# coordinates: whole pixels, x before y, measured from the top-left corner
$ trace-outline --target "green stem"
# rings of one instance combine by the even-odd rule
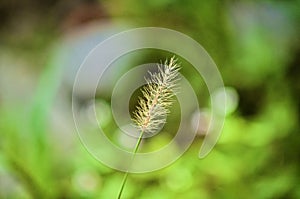
[[[128,178],[129,172],[129,168],[130,168],[133,161],[135,157],[141,143],[143,135],[144,132],[142,131],[139,137],[135,147],[133,153],[132,159],[130,165],[125,174],[122,182],[121,188],[118,195],[118,199],[121,199],[122,194],[127,180]]]

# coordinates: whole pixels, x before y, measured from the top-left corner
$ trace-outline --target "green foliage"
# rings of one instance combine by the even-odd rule
[[[132,174],[127,182],[124,198],[157,199],[173,198],[202,199],[225,198],[265,199],[270,198],[300,198],[299,183],[300,170],[299,161],[300,154],[299,121],[299,41],[295,38],[300,34],[299,25],[299,1],[238,2],[234,1],[201,1],[195,0],[181,1],[161,0],[149,1],[114,0],[102,2],[114,21],[127,20],[138,26],[161,26],[177,30],[189,35],[202,44],[216,62],[226,83],[236,89],[241,100],[237,111],[227,117],[222,135],[213,151],[204,159],[197,158],[203,138],[199,135],[187,152],[177,162],[162,170],[145,174]],[[57,32],[50,30],[60,21],[51,19],[52,15],[37,13],[31,16],[45,22],[41,31],[32,31],[38,28],[38,23],[33,23],[27,36],[10,35],[9,28],[1,32],[2,40],[7,40],[0,48],[0,173],[0,198],[116,198],[124,173],[110,169],[96,161],[84,148],[76,136],[74,130],[66,120],[62,122],[64,127],[58,132],[54,131],[52,113],[56,98],[62,94],[59,89],[62,71],[59,65],[60,57],[50,59],[48,43],[55,42]],[[201,106],[208,106],[209,100],[205,85],[199,82],[192,68],[183,68],[182,72],[201,93],[197,93]],[[165,133],[145,143],[143,150],[148,151],[159,148],[170,141],[173,136]],[[34,80],[32,84],[22,85],[22,79],[14,77],[21,71],[20,63]],[[116,132],[116,127],[110,114],[105,115],[105,132]],[[156,60],[165,58],[163,52],[156,52],[147,57],[141,57],[141,60]],[[4,59],[9,59],[12,66],[17,72],[13,75],[8,73],[9,68]],[[26,94],[22,94],[22,88],[27,86]],[[63,55],[59,48],[55,54]],[[68,128],[73,132],[67,135]],[[187,64],[182,59],[182,65]]]

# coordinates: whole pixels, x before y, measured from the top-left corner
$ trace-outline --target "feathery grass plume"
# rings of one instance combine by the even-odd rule
[[[169,108],[173,103],[173,99],[174,95],[178,92],[178,88],[179,74],[180,67],[175,58],[176,57],[172,57],[168,63],[167,59],[162,66],[158,65],[158,72],[154,73],[149,72],[151,78],[146,79],[147,85],[142,88],[143,98],[139,98],[138,105],[135,112],[133,114],[133,121],[140,130],[141,132],[134,149],[133,154],[132,160],[133,160],[137,152],[141,142],[143,135],[147,133],[154,133],[159,130],[162,125],[166,122],[166,117],[169,112]],[[126,183],[128,177],[129,171],[127,171],[124,176],[122,183],[121,188],[118,195],[118,199],[120,199]]]
[[[149,72],[151,78],[146,79],[147,85],[143,87],[142,92],[144,98],[139,98],[138,105],[133,115],[134,116],[133,121],[141,131],[144,134],[148,134],[155,133],[166,122],[165,119],[169,112],[169,108],[172,104],[174,95],[178,92],[178,81],[180,80],[179,75],[180,66],[177,64],[177,60],[173,56],[168,63],[167,59],[164,64],[158,66],[158,72],[154,73]]]

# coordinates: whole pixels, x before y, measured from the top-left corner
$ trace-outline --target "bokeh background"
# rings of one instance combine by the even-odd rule
[[[300,0],[282,1],[248,1],[150,0],[144,1],[122,0],[74,0],[41,0],[1,0],[0,6],[0,198],[116,198],[124,174],[109,168],[95,160],[86,150],[77,137],[70,109],[71,105],[72,85],[76,71],[90,49],[113,33],[131,27],[154,26],[170,28],[188,35],[196,40],[206,49],[217,65],[231,96],[230,107],[221,137],[213,151],[205,159],[198,159],[198,154],[207,125],[210,112],[208,91],[200,76],[196,75],[192,67],[185,67],[182,72],[192,83],[201,106],[200,121],[195,121],[191,118],[191,125],[200,124],[197,138],[187,152],[177,161],[167,168],[151,173],[130,175],[124,192],[124,198],[159,199],[176,198],[195,199],[236,198],[275,199],[300,199],[300,138],[299,134],[300,90],[300,48],[299,44],[300,24]],[[102,121],[101,125],[113,142],[129,150],[135,141],[122,136],[118,131],[110,111],[110,98],[105,89],[109,90],[112,85],[106,85],[97,94],[96,105],[97,115]],[[132,55],[130,59],[122,58],[118,62],[128,68],[147,62],[158,62],[172,55],[167,52],[148,50]],[[98,126],[88,121],[91,113],[90,100],[85,98],[85,92],[89,87],[88,80],[76,97],[76,106],[80,107],[88,132]],[[176,124],[169,122],[164,133],[145,143],[142,149],[151,151],[171,141]],[[175,108],[171,117],[175,120],[179,117]],[[122,74],[122,70],[116,70],[111,74]],[[133,109],[135,104],[132,99],[129,110]],[[189,65],[178,56],[179,60],[183,65]]]

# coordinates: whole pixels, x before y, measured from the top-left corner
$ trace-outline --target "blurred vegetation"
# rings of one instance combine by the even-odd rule
[[[218,66],[226,86],[234,88],[239,96],[239,105],[236,111],[227,117],[222,136],[213,151],[204,159],[197,158],[203,137],[199,136],[187,152],[176,162],[163,170],[146,174],[131,174],[125,189],[124,198],[155,198],[160,199],[173,198],[200,199],[221,198],[251,198],[264,199],[283,198],[300,199],[300,138],[299,134],[300,90],[300,50],[299,45],[300,23],[300,1],[238,1],[160,0],[134,1],[130,0],[78,1],[38,0],[9,1],[5,0],[0,2],[0,134],[0,198],[115,198],[123,176],[122,172],[115,171],[97,162],[84,148],[77,137],[72,121],[72,115],[64,115],[53,107],[59,103],[70,107],[71,99],[67,103],[56,100],[72,90],[61,92],[61,69],[57,68],[58,62],[52,58],[53,46],[65,32],[65,21],[76,7],[87,4],[100,5],[103,12],[97,19],[105,18],[111,22],[125,21],[137,27],[144,26],[159,26],[173,29],[189,35],[197,41],[206,49]],[[159,147],[170,140],[170,135],[165,134],[149,144],[149,149]],[[115,132],[116,128],[109,113],[100,116],[106,118],[105,129],[109,132]],[[164,53],[153,53],[152,58],[144,57],[143,60],[160,60]],[[208,99],[206,95],[203,106],[207,106]],[[101,101],[102,106],[109,106],[106,101]],[[192,69],[184,72],[188,75],[193,73]],[[199,90],[205,90],[205,85],[201,84]],[[54,120],[59,123],[60,127],[56,128]],[[203,95],[199,91],[198,98]]]

